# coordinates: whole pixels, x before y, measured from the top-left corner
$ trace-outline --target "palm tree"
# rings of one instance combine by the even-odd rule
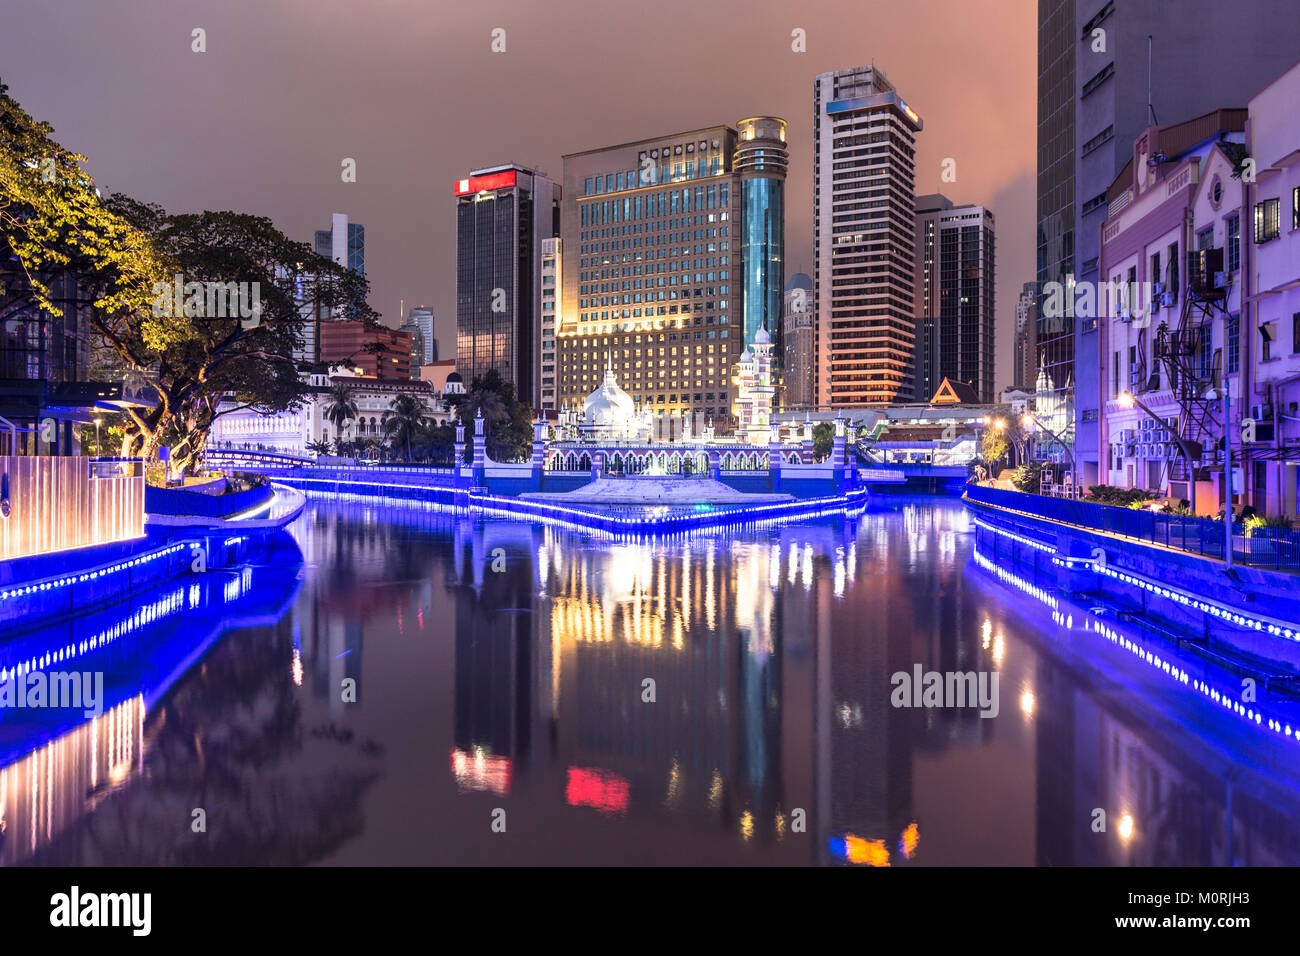
[[[480,414],[489,428],[509,418],[509,411],[497,392],[475,387],[467,396],[460,410],[461,420],[471,424]]]
[[[331,387],[329,394],[329,402],[325,409],[325,416],[334,425],[337,432],[341,434],[344,423],[356,419],[358,412],[358,407],[353,395],[353,391],[350,385],[345,382],[335,382]]]
[[[391,440],[404,442],[406,448],[407,461],[411,461],[411,438],[424,424],[427,419],[428,410],[421,399],[413,395],[401,394],[394,397],[390,403],[390,410],[384,411],[381,425],[384,435]]]
[[[307,443],[307,450],[318,456],[329,454],[331,449],[330,443],[322,440],[314,440]]]

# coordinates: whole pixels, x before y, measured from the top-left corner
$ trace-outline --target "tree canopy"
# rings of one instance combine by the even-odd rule
[[[0,84],[0,320],[33,308],[59,315],[67,297],[55,298],[50,290],[61,276],[75,280],[74,308],[89,307],[89,330],[114,367],[140,372],[153,407],[131,408],[122,453],[156,459],[159,445],[173,445],[173,461],[184,469],[200,455],[216,417],[244,407],[271,413],[297,407],[307,391],[294,352],[302,350],[301,323],[325,311],[375,325],[379,316],[365,304],[369,285],[363,277],[280,232],[268,218],[228,211],[170,214],[158,206],[117,194],[104,199],[81,166],[86,158],[64,149],[53,138],[53,128],[28,116]]]

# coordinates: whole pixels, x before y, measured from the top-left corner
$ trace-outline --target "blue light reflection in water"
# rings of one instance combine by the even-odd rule
[[[93,722],[66,712],[0,712],[0,859],[5,863],[739,863],[905,865],[984,864],[1297,864],[1300,860],[1299,746],[1295,705],[1263,696],[1242,713],[1222,701],[1240,681],[1126,622],[1075,604],[1050,586],[975,553],[972,518],[955,499],[888,498],[858,516],[644,542],[616,542],[553,526],[461,518],[419,506],[314,500],[291,530],[303,558],[180,579],[123,606],[0,644],[0,668],[103,669],[109,709]],[[998,672],[998,716],[984,719],[977,709],[892,707],[893,673],[922,670]],[[207,833],[190,831],[193,808],[206,809]],[[507,810],[507,834],[490,830],[493,809]],[[1093,832],[1097,809],[1106,811],[1107,832]]]

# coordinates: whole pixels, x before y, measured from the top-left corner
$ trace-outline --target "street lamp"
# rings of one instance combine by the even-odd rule
[[[104,458],[101,444],[100,443],[100,430],[101,418],[97,416],[94,420],[96,428],[96,445],[95,447],[96,455]]]
[[[1230,397],[1226,384],[1222,388],[1209,390],[1205,395],[1206,401],[1222,400],[1224,456],[1224,515],[1225,537],[1225,567],[1232,568],[1233,554],[1232,467],[1231,434],[1229,424]]]
[[[1195,516],[1195,492],[1196,478],[1194,461],[1200,460],[1200,451],[1193,451],[1194,446],[1178,435],[1174,435],[1174,441],[1187,462],[1189,481],[1189,493],[1188,498],[1191,514]],[[1122,407],[1128,409],[1135,407],[1140,409],[1152,418],[1160,422],[1161,418],[1131,392],[1127,390],[1120,393],[1116,398],[1117,403]]]

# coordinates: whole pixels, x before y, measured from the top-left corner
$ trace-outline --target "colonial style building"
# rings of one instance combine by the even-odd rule
[[[1296,517],[1300,461],[1300,128],[1293,107],[1300,95],[1300,63],[1252,97],[1247,109],[1223,109],[1171,127],[1150,127],[1135,143],[1133,158],[1107,194],[1110,213],[1102,228],[1100,261],[1108,300],[1101,322],[1101,362],[1095,371],[1103,407],[1097,427],[1103,480],[1192,500],[1201,514],[1221,507],[1225,482],[1223,390],[1228,393],[1227,436],[1232,445],[1234,503],[1264,514]]]
[[[304,456],[310,454],[308,447],[313,441],[333,442],[339,439],[373,440],[377,446],[383,444],[383,417],[397,395],[410,394],[424,402],[430,422],[442,424],[453,420],[455,412],[445,397],[464,392],[459,380],[452,382],[450,376],[444,392],[438,393],[427,380],[382,380],[341,372],[333,375],[313,374],[309,381],[311,392],[299,409],[267,414],[248,408],[239,409],[220,415],[214,424],[209,440],[211,447],[269,451],[290,455]],[[342,383],[348,385],[357,408],[357,416],[344,426],[345,435],[327,417],[332,387]]]
[[[1241,181],[1231,175],[1244,149],[1245,110],[1219,110],[1178,125],[1148,128],[1134,144],[1133,156],[1107,194],[1112,212],[1101,229],[1100,274],[1107,278],[1100,322],[1098,392],[1103,402],[1098,445],[1105,453],[1099,478],[1084,468],[1081,481],[1136,487],[1191,500],[1195,462],[1206,446],[1201,469],[1217,460],[1214,449],[1223,436],[1218,404],[1204,398],[1208,391],[1239,375],[1239,355],[1231,345],[1240,318],[1244,277],[1240,268],[1240,216],[1244,198]],[[1215,486],[1205,483],[1197,491],[1198,510],[1211,509]],[[1090,312],[1080,298],[1075,311]],[[1092,322],[1086,315],[1075,321]]]

